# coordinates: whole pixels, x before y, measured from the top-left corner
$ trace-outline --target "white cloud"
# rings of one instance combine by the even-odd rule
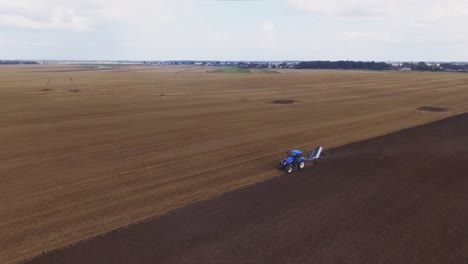
[[[365,42],[374,41],[390,41],[395,40],[395,37],[389,32],[365,31],[367,32],[351,31],[353,32],[340,32],[336,34],[336,40],[339,41],[361,41]]]
[[[276,47],[277,45],[278,39],[276,27],[274,23],[268,20],[264,20],[261,25],[260,37],[261,37],[260,47],[262,48],[271,49]],[[250,37],[255,38],[255,35]]]
[[[86,31],[90,28],[89,20],[86,16],[78,14],[81,10],[78,10],[77,5],[73,5],[71,1],[55,1],[51,0],[47,1],[43,0],[34,1],[26,0],[18,0],[14,1],[6,1],[0,2],[0,25],[22,28],[39,30],[68,29],[78,32]]]
[[[191,9],[196,0],[180,0],[176,1],[162,0],[134,0],[130,1],[124,0],[105,0],[83,1],[59,0],[17,0],[13,1],[0,1],[0,25],[22,28],[39,29],[68,29],[79,32],[89,30],[93,24],[98,24],[103,23],[112,24],[116,26],[121,25],[132,27],[137,30],[145,30],[154,31],[153,29],[162,27],[169,23],[172,23],[182,16],[187,14],[187,10]]]
[[[340,50],[336,50],[336,54],[361,54],[360,57],[364,57],[367,51],[376,50],[373,56],[391,60],[404,58],[416,59],[460,60],[468,55],[462,46],[468,44],[468,36],[464,25],[468,24],[468,1],[464,0],[379,0],[331,0],[323,1],[301,0],[288,0],[287,3],[289,8],[308,18],[309,23],[320,24],[328,33],[321,36],[320,41],[326,42],[326,34],[336,41],[344,41],[347,46],[352,47],[344,53]],[[326,49],[333,49],[332,45]]]
[[[383,2],[388,2],[383,0],[334,0],[320,1],[298,0],[288,0],[289,6],[298,11],[307,12],[321,16],[357,16],[355,17],[364,16],[375,16],[383,12],[385,8],[380,4]]]
[[[381,0],[333,0],[321,1],[299,0],[288,0],[288,6],[294,10],[309,13],[323,17],[357,17],[380,18],[393,18],[423,20],[425,21],[445,19],[451,17],[461,17],[467,14],[468,2],[464,0],[447,0],[443,1],[437,0]]]
[[[33,29],[70,29],[79,32],[88,30],[89,26],[87,17],[77,16],[72,10],[62,9],[55,9],[46,20],[38,20],[22,15],[0,14],[0,25],[14,26],[15,27]]]
[[[271,32],[275,30],[275,26],[271,21],[265,20],[263,22],[263,29],[266,31]]]

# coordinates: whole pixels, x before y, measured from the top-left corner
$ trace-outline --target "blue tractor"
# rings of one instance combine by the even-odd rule
[[[317,147],[313,150],[308,152],[307,157],[303,156],[301,151],[297,150],[292,150],[288,152],[286,157],[279,162],[277,166],[278,169],[283,170],[288,174],[292,172],[294,171],[292,170],[301,170],[305,168],[306,161],[307,162],[314,162],[318,161],[323,150],[323,147],[319,146],[320,147]]]

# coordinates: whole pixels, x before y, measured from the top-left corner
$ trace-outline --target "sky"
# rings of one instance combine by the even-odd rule
[[[226,0],[222,1],[200,0],[0,0],[0,59],[101,60],[364,60],[387,61],[468,61],[468,0],[463,0],[251,0]]]

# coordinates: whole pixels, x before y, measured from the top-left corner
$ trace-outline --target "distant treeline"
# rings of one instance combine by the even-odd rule
[[[34,61],[28,61],[12,60],[0,60],[0,65],[9,65],[26,64],[38,64],[38,62]]]
[[[410,69],[416,71],[442,71],[442,70],[439,66],[435,65],[429,65],[424,62],[414,63],[410,63],[406,62],[402,64],[401,63],[400,68]]]
[[[405,68],[417,71],[468,71],[468,64],[457,64],[451,63],[431,64],[427,64],[424,62],[420,62],[418,63],[404,63],[400,65],[400,68]]]
[[[428,64],[424,62],[414,63],[406,62],[401,64],[395,65],[390,64],[383,62],[378,62],[370,61],[372,62],[354,61],[311,61],[307,62],[302,62],[298,63],[295,67],[297,69],[332,69],[355,70],[407,70],[409,69],[415,71],[453,71],[468,72],[468,64],[445,63],[437,64],[436,63]]]
[[[440,66],[443,70],[460,71],[468,71],[468,64],[458,64],[446,63],[442,63],[444,64],[440,64]]]
[[[296,69],[343,69],[350,70],[354,69],[361,70],[391,70],[393,65],[383,62],[376,62],[372,61],[368,62],[360,61],[310,61],[308,62],[301,62],[296,65]]]

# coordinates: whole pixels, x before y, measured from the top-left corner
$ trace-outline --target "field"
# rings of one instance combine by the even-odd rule
[[[260,70],[264,73],[271,73],[275,74],[276,73],[281,73],[279,72],[274,70],[268,69],[262,69]]]
[[[2,147],[0,169],[0,235],[0,263],[12,263],[150,218],[154,218],[180,207],[280,175],[275,168],[276,163],[290,148],[309,149],[318,144],[330,148],[430,122],[468,111],[468,74],[281,70],[281,74],[254,74],[208,73],[206,69],[193,67],[150,67],[122,66],[113,68],[84,66],[56,66],[0,67],[0,123],[0,142]],[[448,112],[430,112],[416,110],[424,106],[448,107]],[[300,101],[292,104],[274,104],[270,102],[287,99]],[[50,91],[42,91],[49,77],[53,78]],[[76,93],[68,91],[71,76]]]
[[[42,255],[26,264],[72,264],[180,263],[357,263],[361,264],[386,263],[466,263],[468,258],[468,179],[465,174],[468,169],[468,113],[421,126],[329,150],[317,166],[230,192],[220,196],[179,209],[159,218],[122,228],[79,244]]]

